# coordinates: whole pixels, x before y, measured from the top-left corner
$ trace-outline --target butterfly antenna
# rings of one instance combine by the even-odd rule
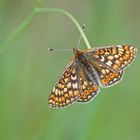
[[[70,49],[58,48],[60,49],[54,48],[48,48],[48,51],[53,52],[55,51],[56,52],[71,51],[74,49]],[[80,44],[82,36],[81,34],[77,43],[77,47],[75,48],[78,48]],[[85,26],[85,25],[84,23],[82,27],[82,28],[84,32]]]
[[[52,48],[48,48],[48,51],[55,52],[53,51],[57,52],[70,51],[72,51],[72,49],[68,49],[58,48],[60,49]]]
[[[81,40],[82,36],[81,33],[79,39],[77,43],[77,47],[75,48],[79,48],[79,47]],[[82,27],[82,28],[84,32],[85,26],[85,25],[84,23]]]

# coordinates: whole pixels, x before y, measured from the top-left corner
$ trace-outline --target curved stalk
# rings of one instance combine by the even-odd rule
[[[35,11],[36,13],[40,13],[53,12],[59,13],[63,14],[69,18],[77,28],[79,31],[87,47],[87,48],[91,48],[91,47],[87,38],[83,30],[77,20],[68,12],[62,9],[54,8],[36,8]]]
[[[44,13],[53,12],[60,13],[68,17],[73,23],[77,28],[79,31],[87,47],[87,48],[91,48],[91,47],[87,38],[80,25],[76,19],[68,12],[62,9],[54,8],[35,8],[31,14],[17,27],[13,33],[12,32],[10,36],[9,34],[9,36],[4,42],[1,46],[0,44],[0,54],[1,54],[11,46],[11,45],[14,41],[20,34],[21,33],[27,29],[33,20],[34,17],[39,13]]]

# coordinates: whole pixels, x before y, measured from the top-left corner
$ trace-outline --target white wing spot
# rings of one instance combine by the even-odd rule
[[[114,55],[115,58],[119,58],[119,55]]]
[[[112,63],[109,59],[108,62],[105,63],[110,66],[112,65]]]
[[[113,81],[116,81],[117,79],[118,78],[114,78]]]
[[[86,81],[84,81],[84,85],[87,86],[88,85]]]
[[[59,93],[58,89],[55,89],[55,94],[58,95],[58,91]]]
[[[109,70],[108,69],[105,70],[107,74],[108,72],[109,74]]]
[[[76,80],[77,77],[75,76],[73,77],[72,75],[71,78],[72,80]]]
[[[105,59],[102,55],[100,61],[104,62]]]
[[[119,47],[118,50],[122,52],[125,50],[121,47]]]
[[[112,56],[108,56],[109,61],[110,60],[113,60],[115,58]]]
[[[67,88],[64,88],[64,92],[67,92]]]
[[[74,89],[78,89],[78,87],[77,83],[73,84],[72,85]]]
[[[86,89],[85,85],[81,86],[84,88],[82,89]]]
[[[68,89],[69,88],[71,87],[71,83],[70,81],[67,85]]]
[[[59,89],[58,92],[59,96],[61,96],[61,91]]]
[[[120,50],[122,47],[122,45],[117,45],[117,46]]]
[[[103,68],[102,70],[102,73],[105,74],[106,74],[106,72]]]

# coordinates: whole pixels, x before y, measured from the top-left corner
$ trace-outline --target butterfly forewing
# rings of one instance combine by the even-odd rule
[[[115,46],[104,47],[102,48],[92,49],[88,51],[87,50],[87,55],[89,55],[95,62],[95,60],[100,61],[98,62],[104,65],[106,65],[112,69],[116,71],[119,71],[123,69],[129,65],[130,64],[131,64],[134,59],[136,55],[136,51],[137,51],[135,47],[128,45],[113,45]]]
[[[77,67],[76,62],[72,62],[66,69],[62,75],[59,80],[54,87],[50,95],[49,100],[48,102],[50,107],[63,107],[68,105],[74,102],[75,101],[76,101],[80,94],[79,86],[78,81]]]

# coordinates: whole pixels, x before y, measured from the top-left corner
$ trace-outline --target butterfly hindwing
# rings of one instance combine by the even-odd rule
[[[93,61],[92,58],[89,62],[92,67],[96,70],[98,77],[97,75],[98,79],[98,82],[100,86],[104,87],[108,87],[113,85],[119,82],[122,78],[123,74],[123,70],[119,71],[116,71],[109,67],[103,64],[101,64],[97,61]]]
[[[48,102],[50,107],[64,107],[74,102],[75,101],[76,101],[80,94],[79,91],[78,79],[77,68],[76,62],[72,62],[65,70],[63,74],[62,75],[59,80],[54,87],[50,95],[49,100]]]
[[[102,65],[102,67],[100,64],[100,69],[97,70],[98,72],[99,77],[101,84],[102,87],[108,87],[113,85],[119,82],[122,78],[123,74],[123,70],[116,72],[117,71],[113,71],[107,67],[106,67]]]
[[[80,96],[77,101],[78,102],[87,102],[94,98],[97,94],[99,91],[99,85],[95,82],[96,80],[94,82],[90,80],[89,75],[88,77],[88,73],[85,73],[86,69],[80,69],[79,72],[80,82],[79,80],[80,86],[80,92],[81,92]]]

